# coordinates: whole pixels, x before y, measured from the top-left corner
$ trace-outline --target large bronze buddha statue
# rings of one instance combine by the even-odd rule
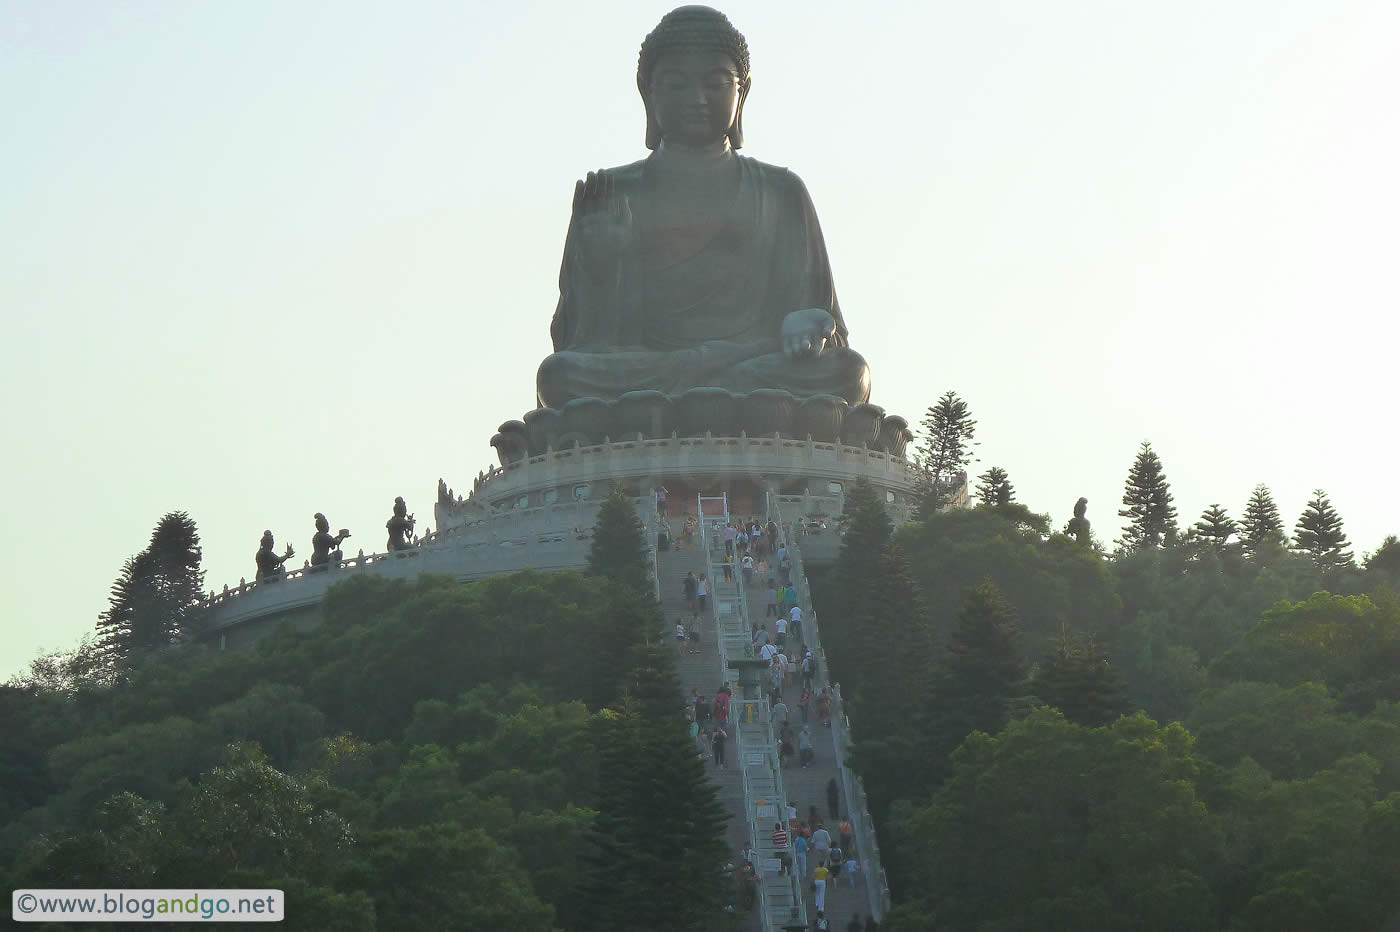
[[[646,106],[648,158],[623,167],[593,172],[577,183],[560,276],[560,297],[551,327],[554,351],[538,368],[538,404],[557,408],[576,398],[614,399],[632,390],[653,389],[672,395],[707,385],[741,393],[780,388],[799,398],[835,394],[853,405],[869,400],[869,371],[864,359],[849,346],[816,213],[803,183],[793,172],[736,154],[742,143],[742,109],[751,85],[746,40],[718,10],[690,5],[668,13],[642,44],[636,80]]]

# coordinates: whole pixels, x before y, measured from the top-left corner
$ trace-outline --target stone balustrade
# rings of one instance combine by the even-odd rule
[[[919,478],[913,466],[901,456],[863,446],[776,437],[751,437],[741,433],[736,437],[705,436],[623,440],[575,446],[521,459],[480,476],[468,500],[439,502],[437,514],[439,529],[477,520],[511,509],[540,506],[539,493],[556,495],[565,500],[577,493],[600,497],[609,483],[644,478],[660,480],[697,476],[749,477],[754,479],[815,478],[847,483],[863,476],[888,489],[913,490]],[[832,498],[831,514],[841,513],[840,499]]]
[[[586,564],[599,500],[492,514],[477,522],[440,530],[424,537],[411,549],[369,554],[362,553],[321,567],[292,569],[276,578],[250,582],[242,579],[237,587],[224,586],[223,592],[212,592],[204,602],[210,613],[202,633],[207,636],[223,633],[255,620],[306,612],[319,604],[329,586],[358,574],[368,573],[391,578],[412,578],[424,572],[444,573],[464,582],[528,568],[549,571],[583,568]],[[655,496],[632,499],[649,536],[648,547],[655,548]]]

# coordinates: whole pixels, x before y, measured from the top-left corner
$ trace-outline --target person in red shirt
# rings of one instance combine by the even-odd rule
[[[728,712],[730,695],[722,689],[715,694],[714,703],[713,716],[715,721],[722,723],[728,721]]]
[[[788,841],[788,833],[781,822],[776,822],[772,836],[772,843],[781,866],[780,873],[785,874],[789,873],[790,858],[787,853]]]

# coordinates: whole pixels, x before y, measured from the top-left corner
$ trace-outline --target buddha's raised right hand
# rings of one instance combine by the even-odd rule
[[[573,202],[573,209],[575,229],[585,262],[597,272],[612,270],[620,256],[632,247],[636,235],[627,196],[616,192],[613,176],[600,169],[596,172],[589,172],[586,178],[577,182]]]

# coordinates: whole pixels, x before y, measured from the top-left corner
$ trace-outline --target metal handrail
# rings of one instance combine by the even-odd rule
[[[867,878],[866,886],[870,913],[879,921],[891,906],[887,874],[882,865],[879,848],[862,781],[847,762],[851,742],[839,684],[830,681],[830,669],[820,638],[817,615],[812,609],[810,586],[804,572],[801,554],[783,518],[779,497],[770,493],[765,496],[769,519],[774,521],[779,531],[779,541],[785,548],[791,564],[789,581],[799,591],[798,604],[804,608],[803,637],[818,664],[818,675],[814,679],[814,687],[829,686],[832,691],[831,722],[846,811],[851,819],[853,834],[857,838],[862,870]]]
[[[662,602],[661,584],[660,580],[657,530],[662,524],[659,505],[659,495],[653,488],[650,516],[643,521],[651,558],[651,575],[654,586],[654,593],[658,603]],[[666,524],[668,541],[670,539],[669,528],[669,520]]]
[[[744,731],[758,728],[759,743],[764,749],[764,768],[773,785],[774,802],[783,822],[787,801],[780,770],[774,763],[777,757],[777,742],[772,730],[771,714],[766,699],[754,700],[732,699],[729,722],[733,730],[735,755],[739,766],[744,793],[745,819],[750,846],[757,852],[771,849],[771,838],[758,830],[757,803],[750,775],[751,766],[742,752]],[[762,873],[755,864],[761,924],[764,932],[775,932],[788,924],[807,924],[805,903],[795,869],[789,872],[789,883],[792,889],[795,914],[776,925],[771,912],[778,907],[770,904]],[[714,594],[715,564],[707,525],[697,496],[701,544],[705,556],[706,574],[710,581],[710,609],[715,621],[716,638],[722,671],[721,681],[729,680],[727,644],[720,628],[720,619]],[[742,655],[732,659],[753,659],[752,641],[747,637],[748,624],[746,596],[739,567],[734,563],[734,580],[737,596],[735,608],[740,631],[744,633]],[[739,709],[745,706],[759,709],[758,722],[744,724]]]

